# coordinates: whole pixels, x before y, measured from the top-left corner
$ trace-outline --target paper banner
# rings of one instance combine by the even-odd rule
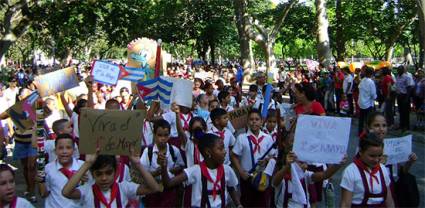
[[[346,118],[322,116],[302,115],[298,117],[295,132],[295,139],[293,149],[299,160],[311,163],[317,163],[338,164],[343,158],[347,151],[348,144],[351,124],[351,118]]]
[[[102,61],[95,61],[92,66],[92,69],[91,74],[95,82],[98,82],[103,84],[115,86],[116,85],[121,74],[126,74],[123,76],[127,75],[127,73],[124,68],[118,65],[113,64]]]
[[[112,110],[97,110],[85,108],[81,110],[80,121],[80,142],[79,147],[80,153],[86,154],[95,153],[96,147],[100,147],[100,154],[117,155],[130,155],[129,151],[132,147],[136,153],[140,153],[141,140],[142,134],[143,123],[146,113],[145,111],[135,110],[130,111]]]
[[[395,164],[404,162],[408,161],[409,156],[412,152],[412,135],[406,135],[408,136],[397,138],[388,138],[384,139],[384,154],[387,158],[386,160],[386,164]]]
[[[193,82],[189,80],[166,77],[173,82],[173,86],[171,96],[171,102],[175,102],[179,105],[187,107],[192,108],[193,95],[192,94],[193,86]]]
[[[230,112],[228,112],[229,121],[231,122],[234,129],[238,129],[245,128],[247,124],[248,116],[249,111],[252,109],[252,106],[246,106],[248,107],[243,107]]]
[[[35,78],[35,83],[37,87],[38,92],[41,97],[45,97],[56,93],[64,91],[68,89],[76,87],[79,85],[79,81],[75,73],[75,71],[73,67],[63,69],[42,75]]]

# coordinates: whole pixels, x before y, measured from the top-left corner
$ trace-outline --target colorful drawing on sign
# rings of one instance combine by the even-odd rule
[[[173,86],[173,82],[168,81],[166,80],[162,77],[158,77],[153,79],[141,82],[138,83],[137,88],[138,86],[139,95],[143,100],[147,101],[158,100],[158,99],[165,104],[169,105],[170,103],[170,99]]]
[[[100,147],[100,154],[117,155],[129,155],[130,150],[133,149],[136,153],[140,153],[140,150],[142,131],[143,123],[146,113],[145,111],[135,110],[129,111],[82,109],[80,119],[80,142],[79,149],[82,154],[95,153],[97,147]]]
[[[351,118],[345,118],[321,116],[301,115],[297,120],[293,150],[300,161],[332,164],[336,164],[340,162],[346,153],[348,145],[351,122]]]
[[[92,68],[91,74],[93,78],[94,81],[104,84],[109,85],[113,85],[114,87],[117,83],[119,78],[128,75],[127,71],[124,68],[124,67],[103,61],[94,61]]]
[[[154,40],[146,38],[138,38],[129,43],[127,47],[128,61],[126,66],[133,70],[134,73],[143,71],[145,73],[145,77],[141,80],[147,80],[155,78],[155,68],[157,52],[157,42]],[[131,77],[126,79],[133,82],[134,78]],[[159,75],[163,74],[161,71]],[[137,80],[138,81],[141,79]]]
[[[35,78],[35,82],[40,96],[44,97],[60,92],[64,91],[68,89],[73,88],[79,85],[79,81],[75,73],[75,72],[74,68],[70,67],[68,68],[62,69],[57,71],[46,74],[43,75]]]
[[[386,163],[387,165],[400,163],[408,161],[409,156],[412,152],[412,135],[406,135],[408,136],[397,138],[388,138],[384,139],[384,154],[386,157]]]
[[[20,129],[25,130],[31,129],[34,125],[36,118],[34,104],[39,97],[38,93],[34,92],[25,99],[22,101],[18,102],[14,105],[12,106],[6,111],[15,125]]]

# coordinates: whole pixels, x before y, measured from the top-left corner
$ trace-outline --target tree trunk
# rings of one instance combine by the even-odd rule
[[[3,38],[3,40],[0,40],[0,63],[4,62],[3,61],[4,58],[5,60],[5,55],[11,46],[16,40],[17,39],[13,40],[10,40]]]
[[[404,53],[405,63],[408,65],[414,65],[414,64],[411,52],[409,48],[408,47],[404,47]]]
[[[420,53],[419,60],[419,67],[424,68],[425,66],[424,64],[425,60],[424,61],[425,57],[425,0],[417,0],[418,8],[419,25],[420,31],[419,36],[420,50],[419,55]]]
[[[391,47],[386,48],[385,55],[385,60],[387,61],[391,61],[391,60],[393,56],[394,49],[391,45]]]
[[[276,61],[273,48],[274,44],[274,40],[269,40],[265,45],[266,59],[266,63],[267,71],[270,72],[270,70],[276,67]]]
[[[211,65],[215,65],[215,44],[212,42],[210,42],[210,49],[211,49],[210,51]]]
[[[344,61],[345,56],[346,58],[346,52],[345,43],[346,41],[343,32],[343,20],[342,13],[343,15],[342,6],[342,0],[336,0],[336,33],[335,42],[336,40],[337,61]]]
[[[256,64],[253,51],[252,48],[252,43],[250,39],[249,41],[249,53],[250,65],[250,69],[253,71],[257,70],[256,69]]]
[[[321,63],[326,66],[330,65],[332,57],[329,38],[328,31],[329,24],[326,11],[326,0],[317,0],[315,1],[316,5],[316,10],[317,32],[317,48],[318,56],[320,63]]]
[[[245,14],[247,9],[246,6],[247,6],[245,1],[242,1],[234,0],[234,6],[235,10],[236,22],[238,32],[240,48],[240,60],[243,68],[246,69],[253,65],[251,61],[251,56],[250,58],[251,52],[249,38],[247,34],[245,33],[246,27],[246,22],[245,18],[247,17],[243,14]]]

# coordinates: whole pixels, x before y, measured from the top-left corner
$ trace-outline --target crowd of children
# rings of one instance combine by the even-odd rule
[[[304,161],[300,161],[292,150],[297,115],[304,114],[323,116],[327,114],[321,103],[317,101],[317,87],[308,82],[291,83],[287,89],[277,87],[273,91],[266,118],[262,117],[261,109],[265,103],[265,74],[260,74],[245,94],[241,86],[231,79],[229,87],[220,79],[214,83],[198,78],[194,82],[193,97],[193,108],[172,104],[169,110],[161,109],[159,103],[154,102],[148,106],[136,96],[132,95],[126,87],[120,88],[117,96],[112,96],[112,89],[85,79],[89,94],[80,94],[75,99],[62,92],[58,97],[44,99],[45,126],[49,136],[44,145],[48,160],[43,170],[36,172],[35,159],[38,151],[31,144],[32,132],[15,130],[15,141],[14,158],[21,159],[29,197],[35,196],[35,181],[39,195],[44,198],[44,208],[69,207],[192,207],[315,207],[322,201],[324,182],[342,169],[349,160],[347,156],[338,164],[308,164]],[[399,174],[406,174],[417,158],[413,152],[408,162],[386,167],[383,152],[383,142],[388,130],[385,116],[379,113],[370,113],[366,127],[359,139],[358,152],[351,163],[344,169],[341,184],[341,207],[395,207],[400,206],[394,185]],[[78,151],[79,137],[79,118],[81,108],[130,110],[135,109],[147,109],[147,116],[142,126],[141,155],[132,149],[129,156],[113,156],[94,154],[80,155]],[[0,164],[0,207],[32,207],[31,203],[16,195],[15,173],[8,165]],[[235,129],[229,119],[229,111],[248,106],[252,107],[248,113],[245,128]],[[353,114],[353,106],[349,106],[344,95],[340,107],[341,113],[345,115]],[[293,105],[283,102],[282,94],[288,90],[295,101]],[[18,96],[21,100],[30,95],[31,89],[22,87]],[[66,115],[62,115],[56,103],[60,103]],[[8,119],[8,113],[1,113],[1,119]],[[134,181],[134,175],[139,175],[142,181]],[[29,198],[32,203],[35,198]]]

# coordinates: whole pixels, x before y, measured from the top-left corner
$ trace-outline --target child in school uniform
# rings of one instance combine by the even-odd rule
[[[131,182],[131,179],[130,170],[127,164],[126,163],[126,158],[125,158],[121,156],[116,156],[117,166],[117,168],[115,172],[115,178],[116,182],[121,182],[124,180],[130,182]]]
[[[171,175],[171,177],[178,173],[182,170],[184,166],[184,162],[178,148],[167,143],[170,138],[170,134],[171,126],[167,121],[163,119],[159,119],[154,122],[154,146],[149,147],[144,150],[142,155],[140,161],[144,168],[148,170],[156,179],[160,184],[161,180],[161,172],[165,172]],[[177,190],[174,188],[172,189],[165,189],[159,193],[148,195],[144,198],[144,203],[146,207],[175,207],[177,202],[176,193]],[[169,160],[167,168],[164,169],[157,163],[159,155],[163,155]]]
[[[30,202],[23,198],[19,197],[16,196],[15,175],[14,171],[12,169],[9,165],[5,164],[0,164],[0,207],[3,208],[34,208],[34,207]]]
[[[373,132],[359,141],[359,154],[350,165],[345,168],[340,185],[341,187],[341,207],[394,207],[394,203],[390,188],[390,179],[389,174],[384,165],[380,164],[383,152],[383,141],[377,137]]]
[[[224,164],[229,165],[230,165],[230,152],[236,141],[236,140],[233,134],[227,127],[229,121],[227,113],[227,111],[221,108],[216,108],[211,112],[210,117],[212,121],[212,125],[209,129],[208,133],[212,133],[215,134],[221,138],[222,138],[225,146],[226,154]]]
[[[263,130],[266,134],[271,135],[272,138],[274,142],[277,140],[278,130],[278,126],[277,111],[273,109],[269,109],[268,112],[265,124],[263,128]]]
[[[228,112],[233,111],[234,109],[230,104],[231,100],[231,96],[229,92],[227,91],[220,91],[220,93],[218,93],[218,97],[217,95],[219,101],[220,107],[221,108],[225,109]]]
[[[145,183],[141,185],[131,182],[124,181],[118,184],[114,179],[117,164],[115,156],[91,154],[86,155],[86,160],[80,168],[65,185],[62,191],[62,194],[69,199],[79,200],[81,204],[81,207],[88,207],[99,208],[104,207],[108,208],[123,207],[128,204],[128,200],[135,200],[139,196],[145,195],[160,191],[160,187],[159,185],[148,171],[140,164],[138,155],[131,150],[130,152],[132,155],[130,158],[132,165],[140,172],[141,176]],[[87,183],[81,186],[76,187],[83,176],[89,169],[95,181],[94,183]]]
[[[199,149],[205,160],[199,164],[187,168],[180,174],[172,178],[170,178],[168,174],[162,172],[163,182],[166,187],[171,187],[176,186],[185,182],[191,185],[193,190],[191,196],[191,207],[202,207],[222,208],[227,207],[229,200],[229,195],[236,207],[242,207],[236,192],[238,181],[236,175],[230,166],[223,164],[226,154],[223,140],[214,134],[205,134],[199,141]],[[159,160],[162,167],[167,167],[168,160],[162,155]]]
[[[169,143],[177,147],[181,147],[181,140],[178,136],[178,134],[176,124],[176,116],[175,112],[170,111],[168,112],[163,114],[162,117],[165,120],[171,125],[170,138]],[[189,132],[189,125],[191,118],[192,120],[193,115],[190,109],[190,108],[183,106],[179,106],[180,110],[180,113],[178,118],[180,121],[183,128],[185,132]]]
[[[54,122],[53,121],[52,129],[55,135],[66,134],[70,134],[72,139],[75,141],[75,139],[72,135],[73,129],[72,129],[70,121],[66,119],[61,119]],[[50,162],[54,162],[57,158],[57,157],[55,149],[55,140],[49,139],[44,142],[44,149],[47,155],[49,163]],[[78,147],[76,143],[74,143],[74,149],[72,157],[76,159],[78,159],[80,156],[78,149]]]
[[[249,86],[248,96],[242,97],[241,106],[242,107],[251,106],[255,106],[255,105],[258,101],[257,107],[259,104],[259,100],[257,95],[258,90],[258,86],[254,84],[253,84]]]
[[[55,155],[57,155],[57,158],[46,165],[44,172],[40,171],[38,174],[37,178],[39,190],[40,195],[45,199],[45,203],[44,207],[49,208],[61,207],[65,208],[80,207],[79,201],[66,198],[62,195],[62,190],[65,185],[72,176],[72,175],[76,173],[83,164],[84,162],[73,157],[73,154],[75,150],[74,140],[70,134],[59,134],[54,142],[55,142]],[[87,176],[82,179],[81,183],[87,182],[88,178]]]
[[[252,109],[248,115],[248,132],[239,135],[233,148],[231,157],[233,165],[240,175],[241,202],[243,206],[262,207],[268,207],[270,203],[270,191],[259,191],[252,188],[249,171],[257,164],[265,168],[265,173],[271,177],[273,173],[275,162],[274,158],[275,156],[275,151],[271,150],[263,160],[259,160],[267,151],[269,149],[273,147],[274,143],[271,136],[261,131],[262,125],[262,120],[260,111],[256,109]]]

